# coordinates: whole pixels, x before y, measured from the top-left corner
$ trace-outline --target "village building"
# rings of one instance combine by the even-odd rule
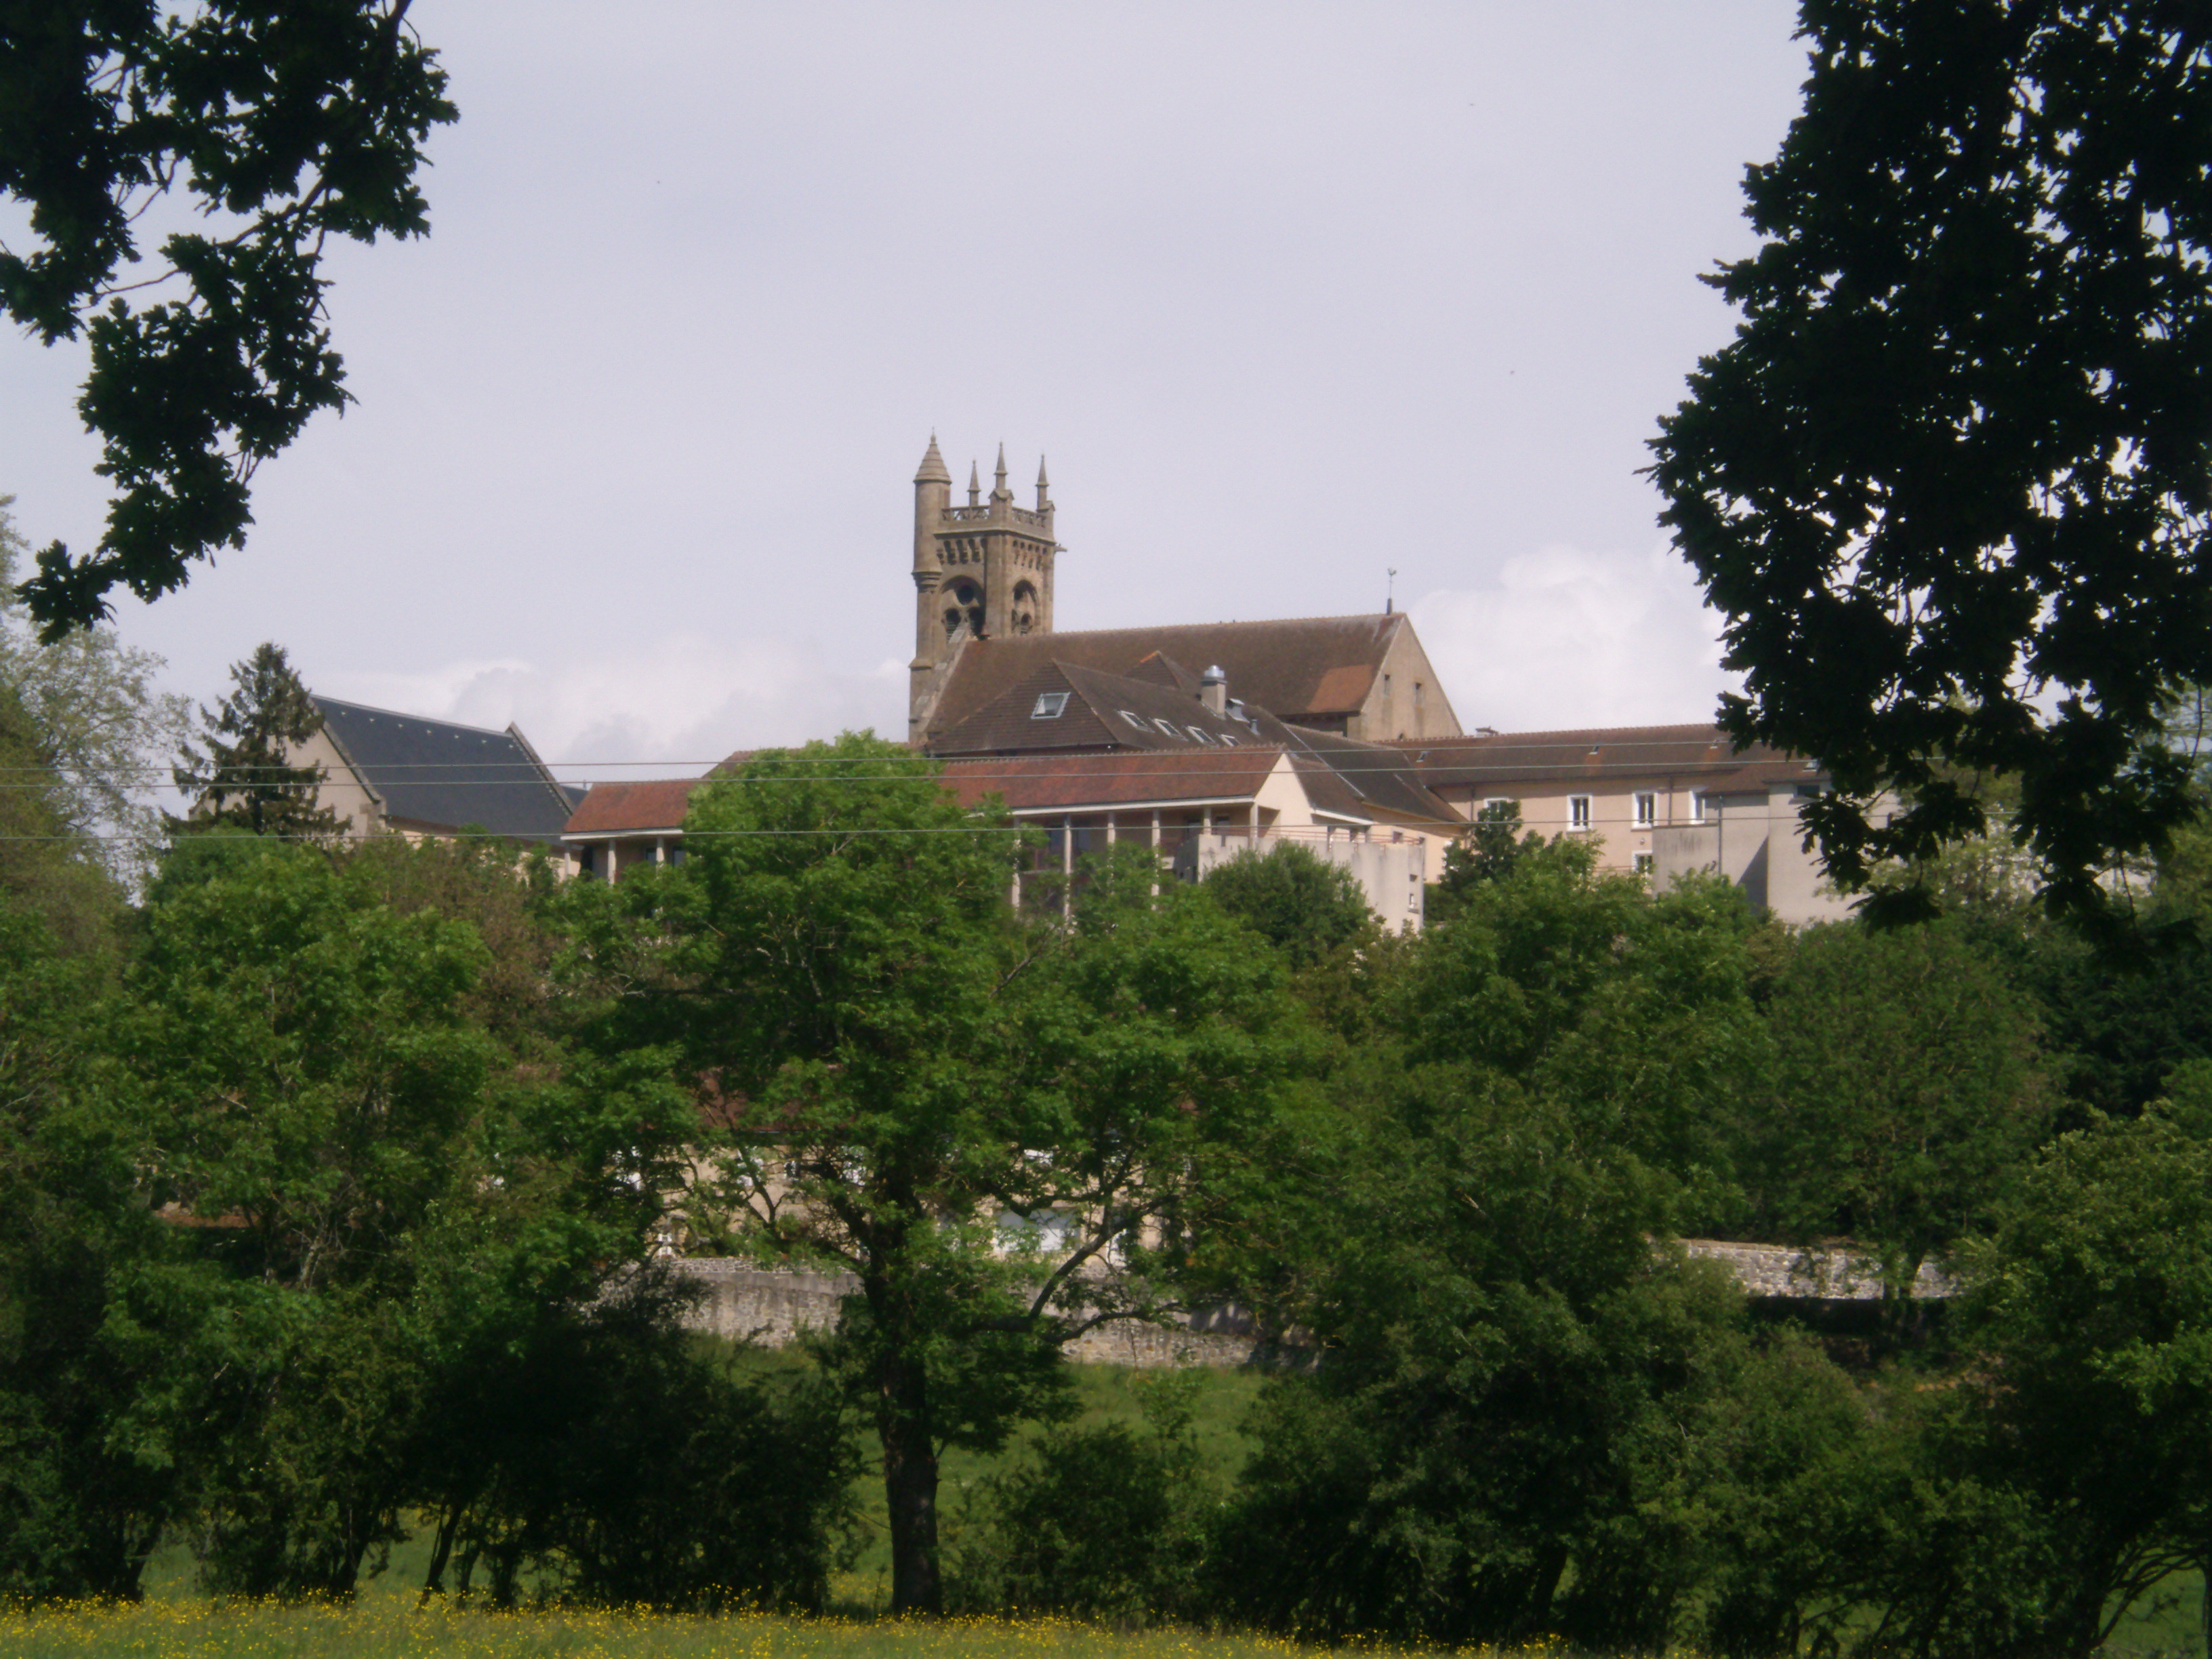
[[[1643,874],[1661,891],[1691,872],[1717,869],[1737,885],[1749,902],[1795,925],[1847,915],[1850,902],[1825,886],[1799,817],[1802,802],[1829,785],[1826,772],[1781,750],[1759,744],[1739,749],[1716,725],[1699,724],[1507,733],[1487,731],[1451,739],[1393,744],[1407,754],[1423,783],[1470,822],[1487,808],[1511,806],[1528,832],[1589,837],[1599,849],[1599,867]]]
[[[1443,875],[1444,850],[1489,804],[1513,802],[1527,831],[1591,838],[1601,867],[1643,874],[1662,889],[1696,870],[1718,869],[1754,902],[1795,923],[1844,915],[1844,902],[1823,889],[1797,816],[1802,799],[1826,785],[1826,775],[1778,750],[1739,750],[1711,724],[1518,733],[1464,730],[1404,613],[1060,631],[1055,624],[1056,513],[1042,461],[1032,507],[1016,505],[1001,448],[988,498],[975,466],[961,505],[933,434],[914,480],[915,654],[909,665],[908,743],[945,763],[946,784],[966,803],[997,797],[1016,821],[1040,830],[1041,841],[1015,890],[1020,902],[1066,904],[1084,856],[1117,844],[1146,846],[1177,877],[1198,880],[1223,860],[1297,842],[1355,875],[1376,915],[1395,929],[1420,926],[1425,885]],[[682,822],[691,781],[599,784],[568,823],[563,838],[578,870],[599,876],[682,857]]]
[[[584,791],[558,783],[515,725],[497,732],[316,696],[311,699],[323,717],[321,729],[289,750],[289,764],[318,769],[317,805],[336,814],[343,835],[356,839],[389,831],[415,836],[453,836],[467,830],[485,832],[519,842],[559,846],[569,817],[584,801]]]

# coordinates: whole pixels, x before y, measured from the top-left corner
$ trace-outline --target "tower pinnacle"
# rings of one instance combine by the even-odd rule
[[[1041,513],[1049,509],[1048,486],[1044,457],[1041,455],[1039,471],[1036,482],[1036,510]]]
[[[994,501],[1012,501],[1012,495],[1006,485],[1007,471],[1004,453],[1004,446],[1002,441],[1000,447],[995,471],[995,486],[991,498]]]
[[[980,504],[980,486],[977,464],[971,460],[971,475],[969,487],[969,503],[971,507]]]
[[[951,477],[939,449],[935,435],[933,430],[927,448],[915,479],[915,483],[940,483],[950,485]]]

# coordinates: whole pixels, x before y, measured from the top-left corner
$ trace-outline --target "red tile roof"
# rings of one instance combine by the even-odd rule
[[[1562,783],[1652,775],[1733,775],[1750,765],[1802,765],[1783,751],[1759,744],[1741,750],[1715,726],[1706,724],[1477,734],[1449,738],[1398,741],[1390,746],[1408,754],[1424,781],[1432,787],[1557,781]]]
[[[1196,750],[1215,745],[1233,748],[1255,742],[1255,731],[1247,721],[1209,713],[1196,696],[1195,680],[1188,692],[1169,681],[1112,674],[1049,660],[929,745],[931,752],[943,757],[1127,749]],[[1040,696],[1066,691],[1056,715],[1037,717]]]
[[[1248,799],[1257,793],[1282,757],[1282,750],[1270,747],[1221,751],[1040,755],[950,762],[943,781],[963,805],[974,805],[993,793],[1002,797],[1011,811],[1075,810],[1153,802],[1173,803]]]
[[[932,732],[946,732],[1049,661],[1129,676],[1148,655],[1163,653],[1194,673],[1219,665],[1227,674],[1229,695],[1295,722],[1350,714],[1359,708],[1390,645],[1407,621],[1403,612],[1376,615],[1065,632],[973,640],[965,645],[931,720]]]
[[[621,834],[679,830],[687,811],[689,798],[701,779],[596,782],[563,830],[566,836]]]

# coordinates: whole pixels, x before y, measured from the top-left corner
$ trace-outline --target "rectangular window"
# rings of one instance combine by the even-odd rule
[[[1069,700],[1069,693],[1063,691],[1041,693],[1032,709],[1031,719],[1055,719],[1061,715]]]
[[[1145,719],[1135,712],[1124,709],[1120,711],[1121,717],[1131,726],[1142,731],[1146,725]]]
[[[1634,872],[1638,876],[1648,879],[1653,873],[1655,866],[1655,855],[1649,852],[1638,852],[1633,856]]]
[[[1577,832],[1588,832],[1592,827],[1592,798],[1587,795],[1575,795],[1569,798],[1569,830]]]
[[[1652,792],[1638,792],[1634,796],[1634,828],[1650,828],[1655,825],[1656,815],[1656,793]]]
[[[1499,813],[1509,811],[1518,812],[1520,805],[1516,798],[1486,797],[1481,802],[1481,809],[1485,813],[1492,812],[1494,809]]]
[[[1706,798],[1704,791],[1692,791],[1690,794],[1690,818],[1692,823],[1702,823],[1706,820]]]
[[[1160,732],[1171,738],[1180,738],[1182,734],[1178,727],[1167,719],[1162,717],[1155,719],[1154,723]]]
[[[1211,735],[1200,728],[1188,728],[1191,737],[1200,744],[1211,745],[1214,740]]]

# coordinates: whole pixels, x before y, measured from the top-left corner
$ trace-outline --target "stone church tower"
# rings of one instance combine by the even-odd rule
[[[910,710],[919,720],[935,702],[945,676],[967,638],[1002,638],[1053,631],[1053,563],[1057,551],[1045,466],[1041,459],[1034,511],[1015,506],[1001,444],[993,489],[986,501],[973,465],[966,506],[951,504],[951,482],[933,434],[915,479],[915,505],[913,576],[916,590],[916,653],[910,665]]]

